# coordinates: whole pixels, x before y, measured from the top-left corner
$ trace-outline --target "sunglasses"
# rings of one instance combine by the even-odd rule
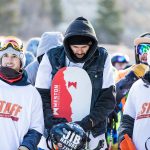
[[[141,55],[145,53],[148,53],[150,49],[150,44],[139,44],[137,47],[137,54]]]
[[[14,37],[7,37],[0,40],[0,51],[2,51],[8,48],[8,47],[12,47],[16,50],[19,51],[23,51],[23,44],[21,40]]]

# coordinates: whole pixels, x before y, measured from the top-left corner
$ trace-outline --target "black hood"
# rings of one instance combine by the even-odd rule
[[[98,43],[96,35],[93,27],[90,22],[86,19],[82,17],[80,17],[76,19],[71,23],[66,31],[64,40],[64,44],[65,52],[70,61],[74,62],[75,63],[83,63],[90,59],[95,52],[97,48]],[[90,48],[86,55],[82,58],[78,58],[75,56],[70,48],[69,39],[75,36],[83,36],[91,38],[92,44],[91,46],[90,44]]]

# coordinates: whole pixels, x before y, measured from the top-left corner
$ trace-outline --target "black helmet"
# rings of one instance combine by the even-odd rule
[[[128,55],[120,53],[115,53],[112,57],[111,62],[113,63],[111,64],[118,63],[129,63],[129,59]]]
[[[134,40],[135,52],[135,56],[136,64],[137,64],[141,63],[139,58],[139,54],[137,52],[137,48],[139,44],[149,43],[150,45],[150,33],[147,33],[143,34]]]
[[[50,147],[49,143],[51,143],[53,149],[64,150],[62,149],[69,150],[81,150],[85,149],[86,145],[87,137],[85,132],[78,124],[74,123],[63,123],[56,125],[50,130],[49,137],[47,139],[47,144],[50,149]]]

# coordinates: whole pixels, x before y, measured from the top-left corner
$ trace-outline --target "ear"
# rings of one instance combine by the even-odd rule
[[[22,61],[20,59],[20,69],[24,68],[23,67]]]
[[[0,67],[2,64],[2,58],[0,58]]]

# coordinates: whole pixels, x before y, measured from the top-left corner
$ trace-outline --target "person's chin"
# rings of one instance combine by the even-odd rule
[[[147,65],[148,65],[147,61],[143,61],[140,63]]]
[[[82,59],[84,55],[76,55],[76,57],[80,59],[81,57]]]
[[[142,60],[142,63],[147,63],[147,60]]]
[[[8,67],[7,65],[7,67],[15,70],[16,69],[12,66],[13,67]]]

